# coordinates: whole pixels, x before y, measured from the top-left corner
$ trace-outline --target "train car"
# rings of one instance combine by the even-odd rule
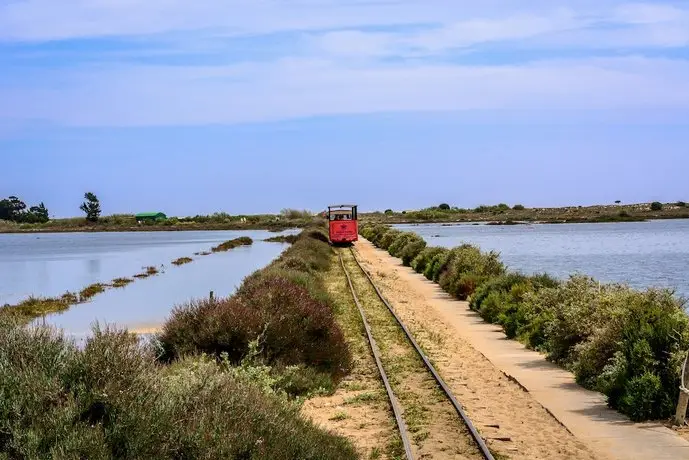
[[[358,214],[357,205],[333,205],[328,207],[329,233],[329,237],[332,244],[348,244],[358,240]]]

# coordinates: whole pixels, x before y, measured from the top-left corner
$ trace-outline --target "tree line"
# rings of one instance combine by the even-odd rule
[[[16,196],[10,196],[7,198],[0,200],[0,220],[9,221],[19,223],[47,223],[50,219],[49,212],[44,203],[42,202],[36,206],[27,207],[26,203]],[[86,214],[86,220],[90,222],[97,222],[101,214],[101,210],[100,203],[96,195],[91,192],[87,192],[84,196],[84,201],[79,208]]]

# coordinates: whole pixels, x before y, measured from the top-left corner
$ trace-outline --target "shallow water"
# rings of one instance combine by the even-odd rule
[[[69,291],[77,291],[95,282],[107,283],[117,277],[130,277],[142,271],[142,267],[153,265],[161,270],[160,275],[138,280],[122,289],[111,289],[93,298],[91,302],[74,306],[65,312],[47,317],[44,322],[63,328],[71,334],[78,335],[88,332],[93,321],[116,324],[132,328],[144,328],[158,326],[169,314],[173,306],[191,299],[208,296],[211,289],[218,296],[230,295],[245,276],[266,265],[283,251],[287,245],[259,241],[277,234],[264,231],[229,231],[195,232],[84,233],[0,235],[0,305],[17,303],[30,295],[53,296]],[[195,252],[205,251],[220,243],[241,236],[248,236],[255,240],[253,245],[205,256],[194,256]],[[171,261],[184,256],[195,258],[194,262],[180,266],[171,265]]]
[[[638,288],[655,287],[668,287],[676,290],[679,295],[689,298],[689,220],[665,220],[636,223],[572,224],[553,224],[498,226],[464,224],[448,226],[438,224],[420,225],[398,225],[397,228],[418,233],[432,246],[454,247],[466,242],[478,245],[483,249],[499,251],[503,260],[509,267],[526,273],[545,272],[563,279],[574,273],[583,273],[604,281],[623,282]]]

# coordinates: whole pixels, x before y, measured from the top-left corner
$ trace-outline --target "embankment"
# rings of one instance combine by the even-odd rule
[[[470,300],[470,304],[486,321],[500,325],[507,336],[545,354],[547,358],[573,373],[581,386],[606,394],[609,405],[636,421],[668,418],[673,414],[678,395],[682,362],[689,347],[689,319],[684,311],[684,302],[667,290],[655,289],[640,291],[618,284],[602,284],[586,276],[574,276],[563,282],[546,275],[529,276],[507,271],[496,252],[483,252],[475,246],[465,245],[452,249],[428,247],[418,235],[386,227],[369,225],[361,227],[363,236],[441,286],[448,293],[459,300]]]

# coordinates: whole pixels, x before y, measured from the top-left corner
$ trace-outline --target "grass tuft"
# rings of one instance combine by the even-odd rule
[[[188,257],[182,257],[170,262],[174,265],[179,266],[193,262],[193,259]]]

